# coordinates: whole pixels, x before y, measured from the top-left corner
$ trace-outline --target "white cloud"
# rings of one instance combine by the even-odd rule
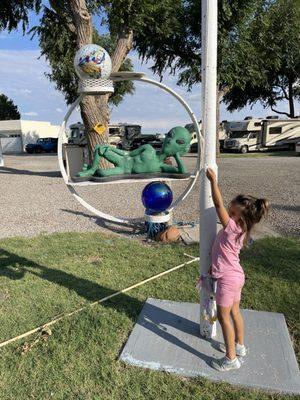
[[[22,94],[31,94],[32,92],[32,90],[25,88],[16,88],[12,87],[11,90],[12,92],[16,92]]]
[[[9,34],[5,32],[1,32],[0,35],[0,40],[4,39],[5,40],[9,39]]]
[[[188,96],[187,99],[189,101],[193,103],[198,102],[200,105],[201,100],[201,96],[200,89],[198,94],[193,94]]]
[[[40,57],[40,50],[0,50],[0,82],[1,92],[5,94],[14,101],[22,115],[26,117],[37,117],[38,120],[48,121],[58,125],[61,121],[60,113],[56,109],[64,110],[66,106],[63,95],[56,90],[52,82],[45,76],[45,72],[49,72],[49,68],[44,57]],[[17,68],[12,68],[12,66],[17,66]]]
[[[38,116],[38,113],[33,111],[28,111],[30,112],[22,112],[21,114],[25,116]]]
[[[188,122],[185,118],[163,117],[163,118],[152,120],[142,119],[141,118],[140,123],[143,127],[144,128],[148,130],[149,129],[153,131],[153,126],[156,129],[161,130],[165,130],[163,131],[169,130],[173,127],[178,126],[183,126]]]
[[[26,89],[20,89],[20,92],[26,94],[31,94],[32,92],[32,90]]]
[[[44,57],[40,57],[40,50],[0,50],[0,82],[1,92],[13,99],[23,116],[36,117],[40,120],[49,121],[54,124],[61,124],[62,115],[66,109],[66,103],[63,95],[55,89],[54,84],[44,75],[50,70]],[[189,118],[186,112],[176,99],[169,94],[152,85],[140,82],[135,82],[136,90],[132,96],[126,96],[123,102],[118,107],[114,107],[112,113],[112,121],[117,122],[124,121],[141,124],[144,132],[165,132],[174,126],[189,123]],[[170,75],[166,73],[163,78],[162,82],[174,90],[184,98],[199,118],[201,110],[201,88],[200,84],[194,86],[189,93],[186,88],[177,86],[178,75]],[[221,105],[221,119],[238,120],[248,115],[259,116],[265,116],[274,113],[269,110],[264,110],[258,102],[252,109],[248,107],[238,112],[231,113],[227,112],[225,106]],[[159,80],[159,77],[154,75],[149,68],[154,64],[150,61],[142,64],[138,57],[136,52],[131,52],[130,56],[134,64],[134,71],[144,72],[150,78]],[[80,121],[80,114],[77,110],[71,117],[69,123]]]

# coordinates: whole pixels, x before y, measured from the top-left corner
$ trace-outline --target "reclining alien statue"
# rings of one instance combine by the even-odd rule
[[[157,151],[149,144],[143,145],[132,151],[125,151],[109,145],[96,145],[94,150],[92,167],[84,164],[83,169],[78,175],[80,177],[89,177],[93,176],[102,177],[106,177],[115,175],[128,174],[157,173],[168,173],[183,174],[188,173],[180,156],[188,152],[190,147],[190,134],[187,129],[180,127],[175,127],[169,131],[165,138],[161,151]],[[116,166],[114,168],[104,169],[99,169],[99,162],[102,157]],[[174,157],[177,164],[177,166],[166,164],[165,161],[167,157]]]

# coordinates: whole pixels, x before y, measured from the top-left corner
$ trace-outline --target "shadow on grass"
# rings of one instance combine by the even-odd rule
[[[283,279],[292,282],[300,282],[300,254],[299,241],[290,239],[285,240],[284,242],[282,238],[267,238],[257,243],[255,243],[251,246],[242,252],[242,264],[245,262],[250,265],[251,270],[258,272],[262,272],[271,278],[274,277]]]
[[[9,252],[0,248],[0,275],[13,280],[18,280],[23,278],[27,273],[32,274],[39,278],[64,287],[75,292],[80,296],[91,302],[99,300],[116,292],[115,290],[105,287],[86,279],[77,277],[73,275],[60,270],[53,269],[39,264],[33,261]],[[190,346],[168,332],[164,326],[174,326],[178,328],[178,318],[182,323],[180,324],[182,331],[190,335],[198,336],[199,326],[194,322],[170,312],[163,310],[156,306],[147,304],[147,312],[143,318],[139,320],[139,324],[151,331],[165,340],[172,343],[197,356],[202,359],[208,364],[211,360],[209,357]],[[101,306],[112,308],[127,315],[131,320],[136,321],[144,304],[143,302],[126,294],[121,294],[101,304]]]

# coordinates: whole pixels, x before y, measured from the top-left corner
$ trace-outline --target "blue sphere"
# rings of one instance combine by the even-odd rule
[[[147,185],[143,190],[142,195],[142,201],[145,208],[151,212],[156,213],[162,212],[169,208],[172,203],[173,199],[173,195],[171,190],[169,186],[163,182],[155,181],[157,182],[152,182]]]

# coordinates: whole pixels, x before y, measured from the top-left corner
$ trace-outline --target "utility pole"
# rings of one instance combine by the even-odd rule
[[[202,168],[200,172],[200,274],[207,274],[211,265],[211,248],[216,235],[217,221],[216,213],[212,199],[210,183],[206,176],[205,169],[210,166],[217,174],[216,153],[216,114],[217,62],[217,35],[218,19],[217,0],[202,0],[202,21],[201,44],[202,50],[201,59],[202,69],[201,73],[202,101],[202,131],[204,138],[204,147],[202,164]],[[205,317],[205,310],[209,301],[210,292],[203,286],[201,291],[200,300],[200,333],[204,338],[210,338],[216,335],[216,323],[211,324]]]

